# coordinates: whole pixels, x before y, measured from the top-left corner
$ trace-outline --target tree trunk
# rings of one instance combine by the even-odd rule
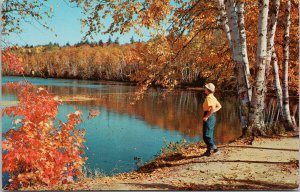
[[[243,0],[238,0],[237,3],[237,14],[238,14],[237,18],[239,29],[239,36],[240,36],[242,56],[246,71],[247,75],[250,75],[249,63],[248,59],[247,48],[246,34],[245,30],[244,13],[244,4]]]
[[[297,111],[298,107],[298,105],[299,104],[295,103],[291,105],[291,117],[293,125],[297,126],[295,127],[297,128],[298,128],[298,127],[295,116],[296,116]],[[295,129],[297,130],[299,129]]]
[[[226,13],[228,21],[228,25],[230,30],[230,36],[233,60],[235,61],[236,67],[237,70],[235,71],[237,78],[237,90],[239,99],[240,109],[240,119],[243,130],[246,130],[248,126],[248,109],[250,99],[248,93],[249,90],[247,85],[248,79],[247,73],[244,66],[244,62],[242,52],[241,42],[240,38],[238,22],[236,9],[235,8],[235,4],[233,0],[226,0],[225,3]]]
[[[239,33],[241,48],[241,54],[240,52],[243,62],[243,67],[245,75],[245,81],[247,88],[248,100],[250,103],[252,95],[252,91],[251,86],[249,81],[250,71],[249,63],[248,59],[247,46],[246,34],[245,30],[244,13],[244,4],[243,0],[238,0],[237,3],[237,20],[239,28]]]
[[[285,12],[286,16],[286,19],[284,23],[284,32],[283,51],[283,74],[282,78],[283,86],[283,121],[286,131],[290,131],[295,130],[295,126],[293,125],[290,113],[289,102],[288,83],[288,75],[289,55],[289,41],[290,21],[290,12],[291,4],[290,0],[288,0],[286,6]]]
[[[265,133],[264,131],[265,127],[263,115],[263,111],[265,106],[264,96],[263,91],[264,93],[265,77],[265,68],[267,61],[267,24],[268,18],[269,0],[259,0],[259,15],[258,38],[258,44],[257,55],[256,70],[254,86],[252,99],[251,104],[249,120],[250,120],[248,130],[248,135],[264,135]]]
[[[266,77],[264,94],[266,94],[267,90],[267,86],[269,73],[270,63],[272,64],[274,80],[274,86],[276,91],[277,99],[278,109],[281,115],[282,113],[282,89],[279,74],[278,64],[277,55],[275,51],[274,42],[276,30],[278,16],[280,4],[280,0],[273,0],[270,9],[270,21],[268,31],[267,57],[268,56],[266,68]]]
[[[278,64],[277,56],[275,50],[273,50],[271,59],[271,63],[273,68],[274,82],[277,98],[277,102],[280,113],[281,115],[282,113],[282,105],[283,101],[282,94],[282,89],[280,81],[279,73]]]
[[[228,23],[228,16],[227,18],[225,7],[223,3],[224,0],[217,0],[218,8],[220,12],[221,16],[221,20],[223,28],[224,32],[225,31],[229,44],[229,48],[230,46],[231,51],[233,51],[232,43],[231,42],[230,29]]]
[[[278,15],[279,11],[280,4],[280,0],[273,0],[270,9],[270,21],[268,31],[268,40],[267,49],[267,53],[268,59],[267,57],[266,74],[266,78],[268,78],[269,72],[269,68],[271,60],[272,54],[273,56],[273,51],[275,51],[274,44],[275,35],[276,31]]]

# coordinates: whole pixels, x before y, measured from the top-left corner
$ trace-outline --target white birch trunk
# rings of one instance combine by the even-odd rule
[[[282,112],[282,102],[283,104],[282,90],[279,74],[278,63],[277,56],[275,51],[273,51],[272,54],[271,61],[273,69],[274,81],[275,88],[277,97],[277,101],[278,107],[280,111],[281,114]]]
[[[238,21],[238,25],[240,30],[239,31],[241,43],[241,49],[243,61],[245,66],[246,74],[249,75],[250,75],[249,63],[248,59],[247,46],[246,33],[245,29],[244,14],[244,4],[243,0],[238,0],[237,3],[237,10],[238,18],[237,16]]]
[[[245,81],[247,88],[248,100],[250,103],[252,95],[252,91],[251,86],[249,81],[250,71],[249,63],[248,59],[247,46],[247,41],[245,28],[244,15],[244,4],[243,0],[238,0],[237,3],[236,8],[237,6],[237,20],[239,28],[239,33],[241,48],[240,52],[243,62],[243,67],[245,75]]]
[[[283,118],[285,129],[288,131],[295,130],[295,128],[292,122],[291,116],[290,113],[289,102],[288,83],[288,77],[289,57],[289,43],[290,23],[290,14],[291,4],[290,0],[287,1],[285,12],[286,16],[286,17],[284,29],[284,33],[283,50],[283,74],[282,78],[283,86]]]
[[[250,125],[248,129],[248,134],[253,135],[261,134],[265,134],[264,131],[265,126],[264,123],[263,112],[265,105],[264,96],[263,92],[264,92],[265,71],[265,67],[267,62],[267,24],[268,18],[269,0],[259,0],[259,15],[258,38],[257,61],[256,68],[256,72],[252,99],[250,113]]]
[[[232,0],[227,0],[226,2],[225,0],[226,15],[228,20],[228,24],[230,36],[231,44],[232,56],[236,66],[236,70],[235,73],[237,77],[237,87],[238,97],[240,109],[240,116],[241,126],[245,132],[248,126],[249,103],[250,99],[248,93],[249,90],[251,94],[251,89],[247,87],[248,78],[247,73],[245,69],[242,54],[242,50],[240,37],[239,30],[237,14],[235,7],[235,2]]]
[[[269,12],[270,17],[270,21],[268,31],[268,37],[267,52],[267,56],[266,73],[266,77],[264,94],[266,94],[269,74],[270,63],[272,64],[274,80],[274,85],[277,97],[278,110],[280,111],[280,114],[282,114],[282,89],[279,74],[278,64],[277,55],[275,51],[274,42],[277,24],[279,10],[280,4],[280,0],[273,0],[270,9],[270,14]]]
[[[227,20],[228,18],[228,27],[230,35],[230,39],[232,48],[232,52],[233,60],[237,62],[239,67],[241,64],[242,66],[242,58],[240,54],[239,53],[241,49],[241,47],[239,35],[239,30],[237,20],[237,16],[234,3],[232,3],[232,0],[227,0],[225,1]]]
[[[272,54],[273,56],[273,51],[275,51],[274,46],[274,42],[276,31],[278,16],[280,4],[280,0],[274,0],[272,1],[272,5],[270,8],[270,22],[268,32],[268,38],[267,53],[268,59],[267,57],[266,74],[266,78],[268,78],[269,72],[269,68],[271,60]]]
[[[225,7],[223,2],[225,1],[223,0],[217,0],[218,9],[219,9],[221,15],[221,19],[224,32],[225,32],[229,43],[229,48],[230,46],[231,51],[233,51],[231,39],[230,33],[230,29],[228,23],[228,16],[227,18]]]

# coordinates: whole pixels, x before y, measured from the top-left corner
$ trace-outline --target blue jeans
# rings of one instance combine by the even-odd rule
[[[211,150],[216,149],[216,145],[215,145],[213,137],[214,135],[214,128],[216,124],[216,116],[213,112],[206,122],[203,121],[203,139],[205,143],[207,146],[207,150]],[[206,110],[204,113],[204,116],[206,116],[208,112]]]

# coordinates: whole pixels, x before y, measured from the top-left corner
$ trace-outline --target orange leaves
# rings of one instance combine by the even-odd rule
[[[47,29],[49,29],[45,20],[44,22],[43,19],[51,17],[48,13],[43,10],[49,9],[48,8],[48,6],[44,3],[47,1],[41,0],[39,1],[35,0],[33,1],[3,1],[3,6],[2,15],[3,21],[2,26],[3,26],[2,30],[2,34],[7,35],[9,35],[11,32],[18,33],[22,32],[22,22],[25,22],[26,19],[31,20],[36,20],[38,24],[39,24]]]
[[[1,58],[5,68],[6,65],[7,70],[11,70],[19,74],[24,72],[24,64],[22,59],[14,54],[12,51],[15,48],[9,48],[2,52],[2,58]]]
[[[21,126],[17,130],[11,129],[3,135],[4,139],[2,146],[3,152],[3,172],[9,173],[11,177],[9,189],[16,189],[20,186],[27,186],[33,183],[39,184],[54,185],[61,183],[74,182],[74,176],[81,174],[81,169],[87,158],[81,156],[84,154],[85,129],[77,130],[76,127],[82,120],[81,116],[83,112],[77,111],[68,115],[68,122],[64,123],[59,123],[62,128],[56,128],[53,122],[56,118],[58,107],[60,103],[54,95],[50,94],[44,88],[38,88],[36,92],[33,92],[32,85],[21,85],[21,83],[11,84],[8,85],[12,88],[17,88],[21,89],[18,97],[20,101],[17,106],[9,107],[5,108],[3,113],[13,118],[15,123]]]

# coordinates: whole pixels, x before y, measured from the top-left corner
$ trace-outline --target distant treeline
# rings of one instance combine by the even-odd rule
[[[118,38],[113,41],[109,38],[105,44],[100,40],[98,43],[86,41],[79,42],[73,45],[67,44],[63,46],[60,46],[56,43],[50,43],[46,45],[34,46],[26,45],[22,47],[18,47],[15,52],[20,57],[21,57],[25,65],[24,76],[51,78],[70,78],[94,80],[133,81],[131,82],[136,82],[134,74],[140,69],[145,67],[141,60],[141,52],[145,51],[146,43],[136,42],[131,37],[131,44],[120,45],[118,42]],[[179,72],[182,85],[183,84],[187,84],[196,83],[204,80],[199,74],[199,69],[195,68],[192,70],[188,64],[183,64],[184,66]],[[3,68],[3,75],[18,75],[4,65]]]
[[[112,37],[109,37],[107,41],[106,42],[101,39],[98,41],[91,41],[87,39],[85,40],[81,40],[81,41],[76,43],[73,45],[72,46],[78,47],[84,45],[88,45],[92,47],[97,46],[117,45],[120,45],[119,38],[120,37],[116,37],[113,41]],[[60,45],[57,43],[48,42],[50,43],[43,45],[36,45],[38,46],[31,45],[25,44],[27,45],[22,46],[22,48],[27,48],[42,47],[46,47],[50,49],[56,47],[70,47],[71,45],[71,44],[67,42],[65,45]],[[137,42],[141,42],[141,39],[135,40],[133,36],[130,39],[130,44],[136,43]]]
[[[214,82],[218,87],[222,87],[222,91],[231,91],[235,90],[236,79],[234,75],[234,65],[230,58],[229,48],[221,54],[217,52],[211,51],[211,47],[223,49],[224,45],[223,37],[217,38],[213,34],[202,40],[195,39],[193,43],[184,49],[177,55],[176,45],[169,51],[170,57],[160,57],[160,50],[166,47],[157,48],[157,51],[153,51],[153,42],[135,42],[132,37],[130,44],[120,45],[117,37],[114,41],[110,37],[106,43],[102,41],[97,42],[82,41],[72,45],[68,44],[61,46],[56,43],[50,43],[46,45],[32,46],[28,45],[14,49],[14,53],[21,58],[24,65],[24,75],[32,77],[57,78],[64,78],[96,80],[127,81],[141,83],[154,76],[159,77],[155,80],[155,84],[164,86],[164,78],[169,75],[178,82],[178,85],[195,85],[200,86],[207,82]],[[291,95],[298,95],[298,88],[293,85],[297,84],[297,76],[290,72],[290,89]],[[2,71],[4,75],[20,75],[8,69],[4,62]],[[269,86],[273,86],[273,81],[270,76],[269,82]],[[169,59],[173,62],[165,66],[167,60],[165,58]],[[162,73],[157,75],[157,69],[161,69]],[[172,60],[175,54],[176,60]],[[273,89],[269,90],[273,94]],[[206,54],[210,54],[209,58]],[[294,60],[291,60],[292,65]]]
[[[128,45],[120,46],[116,44],[107,44],[102,46],[84,43],[80,43],[73,46],[65,46],[61,47],[56,44],[49,44],[45,46],[27,47],[18,48],[17,50],[18,54],[23,60],[25,64],[25,70],[24,75],[27,76],[47,77],[60,78],[94,79],[129,81],[129,76],[137,70],[137,65],[134,63],[129,63],[128,56],[130,52],[132,45]],[[3,67],[3,75],[17,75]]]

